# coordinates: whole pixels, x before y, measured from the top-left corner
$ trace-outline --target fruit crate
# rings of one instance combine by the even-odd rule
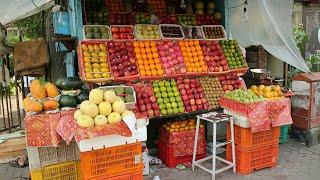
[[[135,40],[134,31],[134,26],[132,25],[112,25],[110,26],[111,32],[111,38],[116,41],[120,41]],[[114,30],[112,29],[117,28],[124,28],[125,26],[125,28],[129,28],[133,31],[129,32],[121,32],[121,30],[119,29],[119,33],[123,33],[127,35],[129,34],[130,35],[131,33],[132,37],[133,38],[120,38],[120,36],[119,34],[119,38],[114,38],[115,32],[113,32]]]
[[[253,148],[250,150],[244,150],[240,148],[236,145],[235,149],[236,165],[236,169],[237,173],[244,174],[249,174],[253,172],[255,170],[259,170],[265,168],[273,167],[277,165],[279,152],[279,146],[276,142],[276,144],[269,145],[257,148]],[[226,158],[227,160],[232,162],[232,152],[230,144],[228,144],[226,150]]]
[[[176,40],[185,39],[183,31],[181,26],[176,24],[159,24],[160,33],[161,39],[167,39]],[[170,27],[179,28],[180,32],[179,37],[169,37],[165,35],[164,34],[163,29],[162,31],[162,27]]]
[[[31,173],[31,179],[34,180],[81,180],[82,178],[80,163],[81,162],[71,161],[70,162],[66,162],[58,164],[47,166],[37,170],[31,170],[30,175]]]
[[[111,38],[111,36],[110,27],[108,25],[84,25],[83,28],[83,36],[85,40],[99,40],[103,41],[112,39]],[[93,27],[101,28],[105,28],[107,34],[107,38],[88,38],[86,35],[86,30],[88,27],[95,28]],[[100,33],[101,35],[101,31],[100,29]]]
[[[105,72],[111,77],[105,78],[98,78],[88,79],[86,76],[84,61],[84,57],[82,48],[82,44],[89,45],[95,45],[104,44],[106,47],[105,42],[106,41],[96,40],[87,40],[79,42],[77,52],[78,58],[79,72],[80,78],[84,81],[91,83],[102,83],[109,82],[113,80],[110,63],[109,64],[108,51],[106,51],[106,62],[108,66],[109,70],[109,72]],[[95,74],[102,74],[104,73],[98,72]],[[88,57],[91,59],[92,59],[92,57]],[[93,72],[92,75],[94,74]]]
[[[160,29],[158,25],[144,24],[136,24],[134,27],[134,33],[135,39],[140,40],[160,40],[160,33]],[[158,32],[158,36],[159,38],[144,38],[142,34],[138,33],[138,28],[142,27],[140,28],[146,28],[150,27],[154,28],[154,26],[157,30],[156,31]]]
[[[27,150],[29,162],[29,167],[31,170],[36,169],[42,168],[42,167],[58,163],[69,161],[74,161],[79,160],[79,156],[80,152],[79,149],[74,141],[70,143],[72,144],[67,145],[63,143],[58,147],[27,147]]]
[[[159,158],[169,167],[174,167],[178,165],[179,164],[188,163],[192,161],[193,155],[177,156],[176,158],[174,155],[174,146],[171,145],[163,141],[165,140],[161,139],[158,142],[158,158]],[[205,158],[206,156],[206,144],[205,139],[203,139],[203,143],[201,143],[203,146],[205,152],[201,154],[197,154],[196,157],[197,161],[199,159]]]
[[[201,26],[182,26],[183,31],[185,39],[194,40],[202,40],[204,37]],[[198,36],[198,38],[194,38],[192,35],[192,33],[193,32],[189,32],[191,28],[192,30],[193,28],[195,29]],[[190,33],[191,33],[191,37],[190,34]]]
[[[113,177],[119,174],[125,174],[138,171],[137,170],[143,169],[142,152],[142,142],[118,146],[97,150],[86,152],[81,152],[80,154],[82,173],[84,179],[96,179]]]
[[[137,100],[136,99],[136,93],[133,87],[131,86],[120,85],[118,86],[103,86],[98,88],[104,91],[114,89],[118,87],[129,88],[131,88],[133,92],[134,101],[132,102],[125,103],[126,107],[126,109],[135,109],[135,105]]]
[[[227,34],[223,26],[221,25],[203,25],[202,27],[201,25],[202,32],[204,36],[204,39],[207,40],[226,40],[227,38]],[[203,29],[208,28],[212,28],[210,27],[216,28],[216,27],[223,31],[224,37],[222,38],[212,38],[206,37],[205,30]]]
[[[266,146],[272,144],[278,144],[279,142],[280,131],[280,127],[271,127],[271,129],[267,131],[252,133],[250,128],[243,128],[239,126],[235,125],[234,126],[234,134],[235,144],[240,148],[243,150],[248,150],[254,148],[258,148]],[[229,140],[231,139],[230,134],[230,125],[231,124],[227,123],[227,128],[226,139]]]
[[[280,126],[280,134],[279,141],[280,145],[282,143],[286,143],[288,140],[288,133],[290,125],[282,125],[284,126]]]

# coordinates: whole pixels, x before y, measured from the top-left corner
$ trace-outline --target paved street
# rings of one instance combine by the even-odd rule
[[[320,179],[320,144],[312,147],[308,148],[295,141],[289,141],[289,142],[280,146],[280,153],[278,166],[274,168],[270,168],[257,171],[249,175],[232,174],[230,170],[217,175],[217,180],[316,180]],[[209,180],[210,176],[208,173],[197,168],[195,172],[193,172],[189,169],[187,169],[182,171],[175,169],[164,168],[160,171],[156,172],[144,178],[147,180],[152,180],[154,175],[159,175],[161,180]],[[28,168],[18,169],[20,168],[12,168],[7,164],[0,164],[0,180],[14,180],[23,179],[27,178],[28,174]]]

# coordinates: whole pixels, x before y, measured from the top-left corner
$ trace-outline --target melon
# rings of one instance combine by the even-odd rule
[[[89,96],[89,100],[95,103],[96,104],[100,104],[103,100],[103,95],[104,97],[103,92],[103,91],[98,89],[94,89],[90,91]]]
[[[104,101],[100,103],[98,107],[99,111],[99,114],[102,115],[106,116],[110,114],[112,111],[112,107],[110,103],[105,101]]]
[[[82,114],[80,110],[76,110],[78,111],[75,111],[74,115],[74,119],[76,119],[77,120],[80,114],[81,116]]]
[[[94,122],[92,118],[89,116],[82,114],[80,114],[77,119],[77,124],[82,127],[92,127],[94,126]]]
[[[107,120],[108,118],[108,123],[110,124],[114,124],[120,122],[121,120],[121,115],[120,114],[116,112],[113,112],[109,114]]]
[[[98,114],[99,112],[98,108],[96,104],[88,100],[84,101],[80,104],[80,109],[81,113],[82,113],[91,117],[91,118],[95,118]]]
[[[125,104],[122,100],[116,100],[112,105],[112,107],[113,111],[119,113],[119,114],[123,113],[126,109]]]
[[[97,115],[94,119],[94,123],[96,126],[100,126],[105,125],[108,123],[107,117],[103,115]]]
[[[105,90],[104,96],[104,100],[110,103],[111,103],[115,102],[117,98],[116,93],[112,90],[107,90],[106,92]]]
[[[123,120],[126,116],[131,116],[135,117],[135,114],[133,112],[129,110],[125,110],[121,115]]]

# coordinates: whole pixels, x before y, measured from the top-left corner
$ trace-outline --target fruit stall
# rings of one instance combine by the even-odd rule
[[[158,150],[156,155],[167,167],[175,167],[180,164],[191,162],[194,149],[196,128],[199,128],[196,159],[204,158],[207,153],[207,145],[210,141],[207,134],[207,123],[197,124],[195,118],[199,115],[214,111],[232,116],[234,120],[237,173],[247,174],[256,170],[277,165],[280,131],[280,126],[291,124],[291,105],[289,99],[279,86],[274,85],[270,86],[259,85],[248,88],[240,77],[249,70],[237,40],[228,38],[223,23],[222,15],[218,12],[214,2],[200,1],[180,5],[177,1],[154,0],[140,1],[136,0],[126,1],[91,0],[82,2],[82,34],[76,47],[78,67],[75,67],[78,77],[61,77],[51,83],[38,80],[33,80],[29,87],[31,93],[22,101],[27,114],[25,118],[27,142],[31,173],[33,179],[89,179],[143,179],[143,175],[149,174],[148,148]],[[226,159],[232,162],[231,147],[226,145]],[[230,125],[226,124],[227,131],[225,139],[230,140]],[[253,157],[258,157],[259,161]]]

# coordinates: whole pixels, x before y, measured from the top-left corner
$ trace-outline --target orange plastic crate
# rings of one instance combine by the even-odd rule
[[[269,145],[262,147],[253,149],[248,151],[244,150],[243,150],[237,146],[235,147],[236,167],[238,173],[243,174],[248,174],[254,171],[255,170],[263,169],[264,168],[273,167],[277,165],[278,160],[279,144],[272,144],[274,145]],[[231,148],[230,144],[227,144],[226,158],[228,161],[232,161],[232,155]]]
[[[97,150],[86,152],[81,152],[80,154],[81,164],[83,179],[87,180],[92,179],[102,179],[117,178],[117,176],[124,174],[131,174],[143,169],[142,152],[142,146],[141,142],[136,143],[118,146]]]
[[[271,127],[270,130],[261,132],[253,133],[252,133],[250,128],[243,128],[239,126],[235,125],[234,126],[234,130],[235,144],[244,150],[249,150],[253,148],[257,148],[272,144],[279,143],[280,129],[280,127]],[[227,131],[226,135],[227,140],[230,140],[230,125],[231,124],[227,123]]]
[[[122,174],[114,174],[114,176],[112,177],[108,177],[104,178],[104,177],[99,178],[99,180],[101,179],[106,180],[143,180],[143,167],[141,168],[137,168],[137,169],[133,171],[128,173],[129,172]]]

